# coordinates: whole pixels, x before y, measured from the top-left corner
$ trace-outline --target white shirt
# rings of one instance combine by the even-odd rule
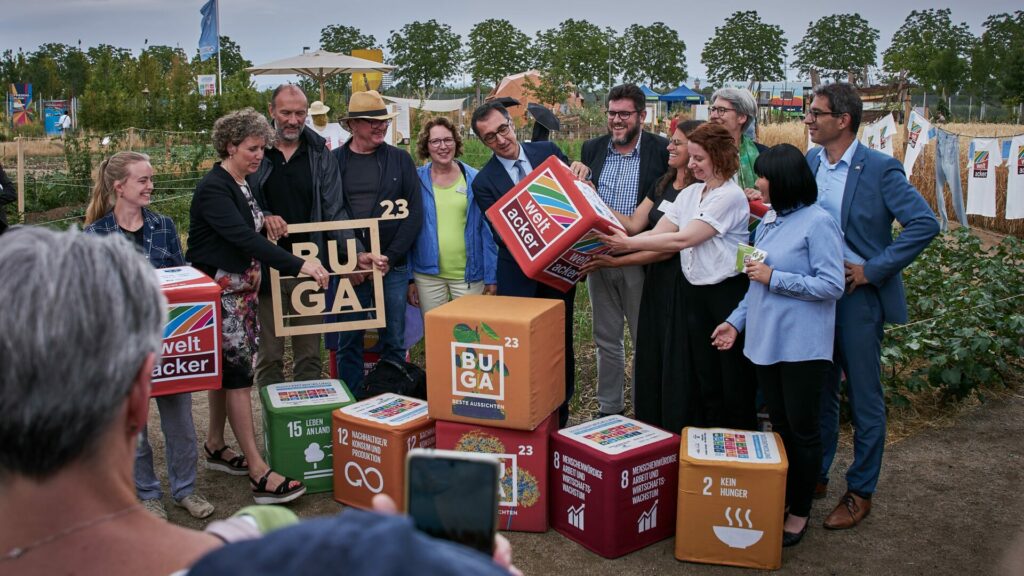
[[[514,184],[515,183],[519,183],[519,177],[515,165],[518,161],[522,161],[523,164],[524,174],[528,175],[534,168],[531,164],[525,153],[525,150],[521,144],[519,147],[519,156],[515,159],[507,159],[496,155],[497,158],[506,170]]]
[[[717,234],[708,240],[694,247],[683,249],[680,253],[681,270],[691,285],[713,285],[740,273],[736,269],[737,244],[747,242],[749,238],[748,225],[750,215],[748,202],[742,189],[735,182],[727,181],[721,186],[709,192],[701,199],[705,183],[695,183],[680,192],[671,208],[664,215],[681,229],[692,220],[701,220],[716,230]]]
[[[332,150],[341,146],[349,138],[350,134],[346,131],[337,123],[329,123],[322,129],[313,124],[310,126],[314,131],[326,140],[327,149]]]

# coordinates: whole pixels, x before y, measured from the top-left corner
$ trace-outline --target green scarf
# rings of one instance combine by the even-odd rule
[[[740,164],[739,177],[739,185],[745,190],[749,188],[755,188],[756,176],[754,172],[754,163],[759,154],[758,150],[753,140],[743,135],[739,149]]]

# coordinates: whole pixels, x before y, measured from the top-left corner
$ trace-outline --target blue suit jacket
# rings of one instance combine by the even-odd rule
[[[525,275],[489,221],[492,229],[494,239],[498,246],[497,283],[498,295],[530,297],[535,296],[538,283]],[[492,155],[490,159],[480,170],[472,184],[475,202],[484,213],[512,188],[514,184],[503,166],[496,156]],[[554,143],[548,141],[521,144],[529,161],[534,168],[551,156],[556,156],[568,164],[568,159]]]
[[[846,243],[858,254],[865,258],[864,272],[869,281],[878,288],[885,322],[902,323],[908,321],[901,271],[919,255],[939,232],[939,225],[932,210],[917,190],[910,184],[899,161],[885,154],[868,148],[858,143],[847,177],[841,208],[841,226]],[[820,162],[820,146],[807,152],[806,157],[812,172],[816,173]],[[895,241],[892,236],[892,224],[895,219],[904,228]]]

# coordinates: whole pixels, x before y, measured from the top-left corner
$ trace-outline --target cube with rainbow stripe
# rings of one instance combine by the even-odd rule
[[[596,255],[610,252],[609,248],[597,239],[596,233],[608,234],[612,228],[622,228],[614,215],[589,184],[577,180],[567,166],[553,155],[539,165],[487,211],[487,216],[520,267],[528,277],[566,292],[580,279],[580,269]]]

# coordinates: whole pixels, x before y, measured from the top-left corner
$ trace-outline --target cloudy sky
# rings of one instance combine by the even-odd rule
[[[419,0],[343,0],[220,0],[221,32],[238,43],[245,57],[257,64],[301,53],[303,46],[317,47],[321,28],[333,24],[351,25],[373,35],[383,45],[392,31],[411,21],[434,19],[448,24],[465,39],[474,23],[490,18],[505,18],[532,37],[539,30],[555,27],[566,18],[586,19],[602,27],[609,26],[620,32],[633,23],[648,24],[659,20],[677,29],[687,46],[687,66],[690,77],[704,79],[706,72],[699,59],[704,43],[733,11],[757,9],[763,21],[781,26],[789,40],[789,50],[801,39],[810,22],[830,14],[848,12],[853,4],[880,33],[879,50],[884,50],[910,11],[943,6],[924,0],[863,0],[853,3],[782,0],[771,2],[742,0],[694,2],[597,0],[552,2],[548,0],[518,0],[511,2],[456,0],[425,1]],[[27,52],[46,42],[82,44],[83,48],[103,43],[131,49],[137,54],[146,43],[179,46],[192,55],[199,39],[200,9],[205,0],[0,0],[0,50],[23,48]],[[955,22],[966,22],[974,34],[980,34],[986,16],[1021,9],[1019,0],[958,0],[948,4]],[[286,78],[261,78],[260,85],[274,84]]]

